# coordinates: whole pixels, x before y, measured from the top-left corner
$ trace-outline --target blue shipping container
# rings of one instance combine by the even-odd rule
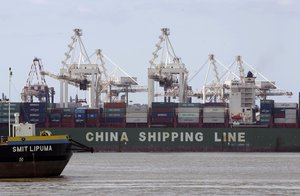
[[[73,108],[63,108],[63,113],[66,114],[74,114],[74,110],[76,109]]]
[[[90,119],[94,119],[98,117],[98,114],[87,114],[87,118]]]
[[[279,113],[282,114],[280,113],[285,114],[286,109],[284,108],[274,108],[273,112],[274,110],[274,113]]]
[[[75,115],[75,119],[85,119],[86,117],[86,115],[81,113],[76,113]]]
[[[74,113],[75,111],[75,114],[85,114],[86,113],[86,109],[82,108],[79,108],[75,109]]]
[[[125,122],[125,118],[121,118],[113,117],[109,118],[111,117],[106,117],[105,120],[106,123],[121,123]]]

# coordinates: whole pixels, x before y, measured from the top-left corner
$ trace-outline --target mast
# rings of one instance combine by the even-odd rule
[[[8,107],[9,105],[8,112],[8,118],[9,132],[9,136],[13,136],[11,134],[11,126],[10,117],[11,119],[10,114],[10,109],[11,95],[11,85],[12,71],[10,66],[9,69],[9,96]]]

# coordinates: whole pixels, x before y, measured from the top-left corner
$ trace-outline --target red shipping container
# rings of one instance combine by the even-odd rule
[[[65,123],[74,123],[75,121],[76,120],[72,117],[70,118],[62,118],[62,121],[60,122]]]
[[[275,118],[285,118],[285,113],[274,113],[273,116]]]
[[[61,127],[61,123],[49,123],[49,127]]]
[[[63,109],[62,111],[62,108],[50,108],[49,110],[48,108],[48,113],[54,114],[61,113],[62,113]]]
[[[86,109],[86,113],[89,114],[99,114],[99,109]]]
[[[70,128],[74,128],[75,127],[75,123],[74,122],[72,123],[61,123],[61,127]]]
[[[126,127],[126,123],[107,123],[106,122],[105,127],[113,127],[117,128]]]
[[[85,127],[85,122],[76,122],[75,125],[75,127]]]
[[[99,119],[87,119],[86,122],[86,126],[91,127],[99,127],[100,126],[100,122]]]

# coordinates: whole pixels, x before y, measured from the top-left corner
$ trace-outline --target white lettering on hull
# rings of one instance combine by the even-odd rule
[[[46,152],[53,151],[52,146],[50,145],[38,145],[34,146],[13,146],[12,148],[12,152],[16,153],[21,152]]]
[[[194,141],[198,142],[202,142],[203,140],[203,133],[201,132],[146,132],[140,132],[139,135],[139,141],[142,142],[148,141],[149,142],[165,142],[169,141],[174,142],[194,142]]]
[[[138,136],[138,141],[143,142],[169,142],[167,141],[176,142],[202,142],[204,138],[202,132],[168,132],[165,131],[161,132],[140,132]],[[94,132],[96,133],[91,132],[87,132],[86,135],[86,141],[91,142],[120,142],[118,141],[124,142],[128,142],[129,140],[128,136],[126,132]]]
[[[245,132],[224,132],[220,133],[216,132],[214,134],[214,141],[217,142],[239,142],[244,143],[245,141]]]
[[[204,142],[204,134],[198,131],[182,132],[178,131],[174,132],[166,131],[152,131],[146,132],[143,131],[139,132],[137,137],[138,141],[143,142]],[[127,134],[127,132],[86,132],[86,141],[91,142],[123,142],[127,143],[130,139]],[[246,143],[246,136],[245,132],[214,132],[214,137],[212,138],[214,142],[235,142]]]
[[[121,132],[119,135],[119,132],[97,132],[93,133],[91,132],[87,132],[86,135],[86,141],[91,142],[95,141],[98,142],[116,142],[120,141],[124,142],[128,142],[128,140],[129,140],[126,132]]]

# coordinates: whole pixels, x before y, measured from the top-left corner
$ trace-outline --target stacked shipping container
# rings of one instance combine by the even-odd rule
[[[152,103],[151,114],[151,123],[154,124],[159,124],[169,126],[174,124],[175,112],[177,105],[176,103],[168,102],[154,102]]]
[[[226,104],[222,103],[206,103],[204,104],[203,113],[203,123],[205,126],[209,126],[213,127],[214,126],[218,127],[222,125],[226,122]]]
[[[8,123],[9,115],[9,104],[7,103],[0,103],[0,123]],[[16,122],[15,121],[14,113],[20,113],[20,103],[10,103],[10,122],[12,123]]]
[[[43,103],[11,103],[11,122],[14,122],[14,113],[20,113],[20,122],[27,122],[34,123],[41,127],[125,127],[148,127],[152,125],[156,126],[175,127],[229,127],[228,123],[227,104],[223,103],[207,103],[203,104],[197,103],[182,103],[160,102],[153,102],[152,107],[148,110],[148,105],[130,105],[126,107],[126,103],[104,103],[104,109],[72,108],[47,108],[47,104]],[[298,103],[276,103],[272,100],[261,100],[260,105],[260,125],[275,127],[298,127]],[[0,103],[0,127],[7,127],[8,121],[8,103]]]
[[[98,127],[100,126],[100,122],[99,111],[98,109],[86,109],[86,127]]]
[[[202,113],[202,109],[203,105],[199,103],[179,103],[178,106],[178,108],[176,108],[177,120],[177,126],[180,127],[199,127],[201,122],[200,121],[200,117]]]
[[[274,123],[275,127],[286,127],[284,126],[293,127],[297,127],[297,110],[298,104],[296,103],[275,103],[274,106]]]
[[[147,126],[148,120],[148,106],[146,105],[128,105],[126,109],[126,120],[127,126],[131,127],[135,126],[138,127],[143,126]]]
[[[22,107],[21,114],[23,111],[23,121],[25,122],[34,123],[38,126],[45,126],[46,114],[47,108],[47,104],[45,103],[22,103]]]
[[[48,113],[48,123],[50,127],[61,127],[62,115],[62,109],[60,108],[49,108],[47,109]]]
[[[104,103],[104,120],[105,124],[109,127],[121,127],[125,126],[125,122],[126,118],[125,119],[126,113],[126,103],[122,102],[118,102],[120,103]]]
[[[75,126],[78,127],[83,127],[85,126],[86,116],[86,108],[75,108],[74,112]]]
[[[272,114],[274,109],[274,100],[261,100],[260,103],[260,124],[263,125],[269,125],[273,124]]]
[[[64,127],[75,127],[75,125],[74,110],[76,109],[72,108],[63,108],[62,111],[62,117],[61,126]]]

